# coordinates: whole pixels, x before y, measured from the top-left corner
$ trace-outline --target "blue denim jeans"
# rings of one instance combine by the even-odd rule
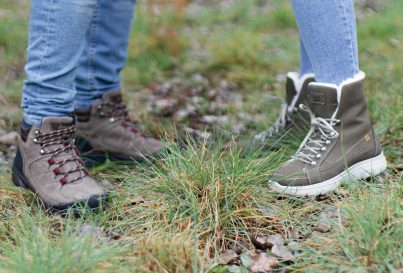
[[[31,0],[29,39],[27,63],[25,69],[27,77],[23,86],[22,104],[25,122],[29,124],[40,124],[43,117],[48,116],[67,116],[73,111],[74,107],[85,108],[101,97],[103,92],[120,89],[120,72],[125,64],[130,31],[134,14],[135,0]]]
[[[353,0],[292,0],[293,7],[301,39],[300,46],[301,50],[300,65],[300,75],[308,73],[314,73],[316,81],[325,83],[338,84],[347,79],[356,76],[359,72],[356,25]]]
[[[44,116],[66,116],[76,108],[85,108],[101,97],[103,92],[120,89],[120,72],[126,61],[127,49],[134,10],[135,0],[31,0],[31,10],[28,55],[28,60],[25,68],[27,77],[23,87],[22,104],[25,122],[29,124],[40,124]],[[355,76],[359,70],[358,65],[357,42],[353,0],[292,0],[301,38],[300,43],[301,51],[300,74],[314,73],[317,81],[327,83],[339,84],[344,80]]]

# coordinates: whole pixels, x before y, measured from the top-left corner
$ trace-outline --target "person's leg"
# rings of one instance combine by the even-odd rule
[[[97,100],[101,98],[104,93],[108,91],[116,91],[120,89],[120,73],[125,64],[129,40],[130,32],[134,14],[135,0],[99,0],[99,7],[96,12],[91,21],[91,25],[86,34],[86,45],[83,53],[80,59],[76,80],[77,94],[74,101],[75,108],[87,108]]]
[[[76,79],[77,93],[74,101],[75,111],[77,118],[77,134],[76,143],[87,165],[96,165],[108,159],[113,160],[136,160],[141,161],[150,156],[160,152],[163,147],[162,142],[146,135],[136,128],[134,124],[128,120],[126,108],[123,102],[120,90],[120,73],[124,66],[126,61],[130,32],[134,14],[135,0],[99,0],[99,8],[93,18],[86,36],[86,46],[81,58]]]
[[[75,93],[74,81],[76,68],[83,49],[85,34],[97,4],[97,0],[67,0],[63,1],[47,0],[32,0],[29,36],[28,59],[26,66],[27,79],[24,83],[22,102],[24,113],[24,119],[20,127],[20,136],[18,148],[12,169],[12,180],[15,185],[31,189],[39,196],[45,207],[51,211],[64,212],[69,209],[74,213],[79,212],[79,207],[91,209],[98,209],[105,200],[106,191],[95,179],[91,178],[81,159],[74,142],[75,128],[74,118],[70,116],[74,111],[73,104]]]
[[[332,0],[328,1],[316,0],[307,1],[301,0],[292,0],[292,3],[302,41],[314,71],[316,81],[325,83],[338,84],[347,79],[355,76],[359,73],[357,46],[356,28],[353,1],[351,0]]]
[[[27,77],[23,87],[22,106],[24,113],[24,121],[31,125],[40,124],[43,117],[50,116],[66,116],[74,110],[73,101],[75,94],[75,88],[74,83],[76,67],[82,51],[84,47],[84,38],[92,16],[97,5],[97,0],[71,0],[67,1],[41,0],[31,0],[31,11],[29,35],[28,58],[25,68]]]
[[[299,76],[302,77],[305,75],[309,74],[313,74],[313,68],[310,60],[306,51],[305,46],[301,38],[300,41],[300,65]]]

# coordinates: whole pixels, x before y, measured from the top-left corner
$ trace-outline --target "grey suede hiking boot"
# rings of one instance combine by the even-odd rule
[[[94,179],[89,176],[82,160],[74,143],[75,126],[71,117],[44,117],[41,126],[26,127],[23,123],[21,126],[21,136],[17,153],[14,162],[12,170],[12,180],[14,184],[21,187],[28,188],[35,192],[43,202],[44,206],[52,212],[63,212],[70,208],[76,214],[80,208],[98,209],[102,204],[106,202],[105,195],[105,191]]]
[[[281,109],[275,122],[269,129],[254,136],[252,140],[242,142],[240,146],[254,149],[259,148],[276,149],[290,143],[301,141],[306,133],[309,129],[309,115],[301,110],[297,107],[299,104],[306,103],[307,95],[307,87],[309,83],[314,81],[314,74],[308,74],[300,78],[298,73],[290,72],[287,74],[285,102],[281,105]]]
[[[364,94],[363,80],[365,75],[361,73],[353,79],[346,81],[341,86],[313,83],[308,85],[309,99],[309,107],[301,104],[301,108],[310,113],[311,119],[311,128],[295,155],[275,172],[270,179],[269,186],[277,191],[293,195],[314,195],[323,194],[334,190],[343,182],[350,179],[365,179],[383,172],[387,168],[387,163],[382,151],[381,146],[375,136],[370,121]]]
[[[150,157],[156,156],[164,147],[162,142],[147,135],[143,132],[139,131],[131,121],[127,117],[127,112],[126,107],[122,102],[122,97],[120,91],[106,92],[102,98],[88,109],[76,109],[75,113],[77,117],[77,134],[76,143],[84,159],[87,166],[96,165],[103,162],[107,159],[121,161],[142,161]]]

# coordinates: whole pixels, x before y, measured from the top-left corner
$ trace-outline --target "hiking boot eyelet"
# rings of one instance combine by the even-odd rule
[[[115,120],[115,118],[110,118],[109,120],[112,124]]]
[[[335,132],[331,132],[330,135],[331,136],[335,136]]]
[[[325,151],[326,149],[326,147],[321,147],[321,151]]]
[[[317,158],[321,158],[321,154],[317,154],[316,157]]]
[[[57,162],[55,160],[51,158],[51,159],[48,160],[49,167],[50,166],[51,166],[55,164]]]
[[[34,132],[37,136],[39,134],[39,130],[37,130]]]
[[[332,142],[330,140],[326,140],[325,143],[326,144],[328,145]]]
[[[59,182],[63,185],[65,185],[67,183],[67,179],[64,177],[60,179]]]
[[[43,155],[45,152],[42,148],[40,151],[40,155],[41,153]]]
[[[34,138],[33,141],[34,143],[38,143],[38,142],[37,138]]]
[[[312,166],[316,166],[316,161],[312,161],[310,165]]]

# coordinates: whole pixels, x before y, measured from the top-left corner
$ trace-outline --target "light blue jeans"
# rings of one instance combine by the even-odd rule
[[[301,51],[300,58],[300,76],[309,73],[314,73],[316,81],[325,83],[340,84],[343,80],[354,77],[359,71],[357,39],[355,15],[354,10],[353,0],[291,0],[293,7],[300,35],[300,47]]]
[[[25,67],[27,78],[23,84],[22,106],[24,113],[24,121],[30,125],[39,124],[44,116],[67,116],[76,108],[85,108],[101,97],[104,92],[120,89],[120,72],[125,64],[130,31],[134,14],[135,0],[31,0],[29,39],[27,63]]]
[[[31,0],[31,10],[28,51],[28,59],[25,67],[27,78],[23,87],[22,105],[24,112],[24,121],[29,124],[40,124],[44,116],[67,116],[76,108],[87,108],[105,92],[120,89],[120,72],[125,64],[130,31],[134,12],[135,0]],[[358,61],[356,29],[354,11],[352,0],[292,0],[301,38],[300,45],[301,49],[300,74],[314,73],[317,81],[338,84],[345,79],[355,76],[358,72]]]

